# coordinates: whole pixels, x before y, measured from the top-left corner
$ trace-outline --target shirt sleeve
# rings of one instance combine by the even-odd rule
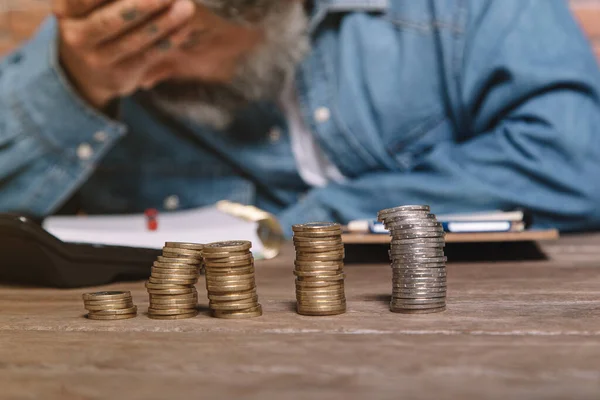
[[[532,213],[534,226],[538,228],[557,228],[564,231],[594,229],[600,226],[600,74],[590,46],[562,1],[504,1],[498,2],[472,2],[481,5],[481,12],[473,9],[461,67],[456,73],[462,98],[456,100],[454,105],[463,140],[440,143],[421,157],[408,172],[379,172],[366,175],[345,184],[334,184],[310,192],[303,201],[282,212],[279,217],[286,228],[295,223],[313,220],[336,220],[344,223],[354,219],[375,218],[377,211],[392,206],[407,204],[430,204],[434,213],[481,211],[493,209],[527,209]]]
[[[125,126],[104,116],[87,105],[70,85],[59,65],[57,50],[57,29],[55,19],[49,18],[43,25],[33,39],[0,61],[0,212],[24,212],[37,216],[45,216],[56,210],[90,175],[101,158],[127,130]]]

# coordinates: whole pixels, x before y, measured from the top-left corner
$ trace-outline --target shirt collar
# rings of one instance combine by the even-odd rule
[[[389,5],[389,0],[314,0],[311,15],[310,27],[309,28],[311,32],[314,31],[323,20],[328,13],[338,12],[361,11],[370,11],[379,12],[387,10]]]

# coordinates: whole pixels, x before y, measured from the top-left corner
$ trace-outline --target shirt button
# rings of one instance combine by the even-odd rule
[[[102,143],[106,141],[108,136],[106,132],[103,131],[99,131],[94,134],[94,140],[96,140],[98,142]]]
[[[94,152],[92,147],[87,143],[83,143],[78,146],[78,147],[76,152],[77,156],[80,160],[88,160],[93,156]]]
[[[315,120],[319,123],[323,123],[328,121],[330,119],[331,115],[330,109],[329,109],[325,107],[321,107],[315,110],[314,116]]]
[[[164,206],[166,210],[174,210],[179,208],[180,204],[180,200],[178,196],[176,195],[171,195],[164,200]]]
[[[277,128],[279,127],[273,127],[269,133],[269,140],[273,143],[274,143],[280,140],[282,135],[281,129]]]

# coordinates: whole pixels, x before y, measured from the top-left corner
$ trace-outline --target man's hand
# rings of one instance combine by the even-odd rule
[[[188,22],[194,14],[194,4],[189,0],[54,0],[54,12],[59,22],[60,42],[60,59],[63,67],[81,94],[95,107],[101,110],[113,99],[131,94],[140,88],[150,86],[165,77],[170,71],[160,69],[161,62],[168,54],[172,48],[177,48],[187,41],[190,33]]]

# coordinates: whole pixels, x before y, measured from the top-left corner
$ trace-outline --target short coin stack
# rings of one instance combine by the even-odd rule
[[[343,314],[346,310],[346,305],[343,268],[344,264],[344,247],[341,236],[342,232],[340,224],[335,223],[315,222],[304,224],[294,225],[293,227],[296,256],[294,273],[296,277],[297,312],[302,315],[321,316]]]
[[[379,221],[384,223],[392,236],[391,247],[389,252],[393,271],[393,293],[390,308],[393,312],[417,314],[440,312],[446,309],[446,264],[447,259],[444,255],[445,235],[442,224],[438,222],[435,215],[430,213],[430,207],[425,205],[402,206],[380,211],[378,217]]]
[[[202,266],[202,244],[167,242],[163,250],[163,254],[154,262],[149,280],[146,285],[149,295],[148,317],[154,319],[171,320],[195,317],[198,313],[197,307],[198,303],[198,296],[195,286],[199,276],[199,271]]]
[[[212,317],[227,319],[240,319],[258,317],[262,315],[262,307],[258,302],[255,279],[254,259],[250,250],[252,245],[250,241],[228,241],[212,243],[205,245],[203,253],[204,257],[206,276],[206,284]]]
[[[100,292],[83,294],[84,306],[89,313],[85,316],[89,319],[98,320],[120,320],[133,318],[137,316],[137,308],[133,303],[130,291],[106,291]]]

